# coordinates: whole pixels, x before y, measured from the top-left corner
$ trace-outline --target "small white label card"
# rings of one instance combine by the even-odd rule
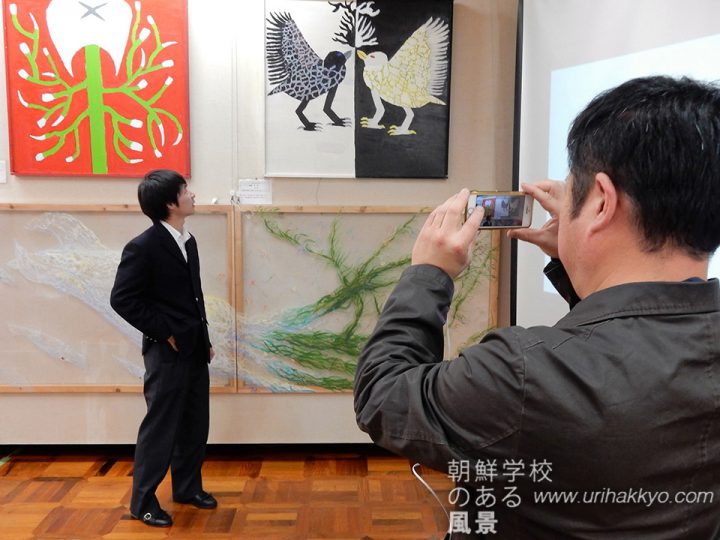
[[[237,188],[235,193],[238,200],[239,204],[272,204],[272,180],[261,178],[254,179],[239,179],[237,183]]]

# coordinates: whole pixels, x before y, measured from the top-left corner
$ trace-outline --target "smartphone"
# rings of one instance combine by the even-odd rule
[[[523,192],[499,192],[471,191],[466,210],[466,220],[478,206],[484,208],[484,215],[480,228],[486,229],[507,228],[521,228],[530,226],[532,219],[533,197]]]

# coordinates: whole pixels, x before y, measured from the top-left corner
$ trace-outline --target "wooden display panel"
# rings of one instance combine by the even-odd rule
[[[4,316],[0,326],[0,392],[141,392],[144,368],[140,350],[141,333],[122,320],[109,306],[109,297],[123,246],[151,224],[135,205],[30,205],[0,204],[0,226],[7,241],[0,244],[0,291],[2,295]],[[196,206],[196,214],[188,219],[188,226],[198,242],[204,291],[212,341],[217,355],[211,366],[211,392],[234,392],[236,386],[233,234],[233,214],[230,206]]]
[[[412,246],[429,210],[423,208],[346,206],[330,207],[293,207],[239,206],[235,219],[238,275],[236,292],[238,351],[238,392],[345,392],[351,390],[358,353],[373,328],[382,307],[403,269],[409,265]],[[453,358],[460,349],[475,341],[496,324],[498,286],[497,267],[500,236],[495,232],[481,232],[471,268],[458,280],[446,335],[446,358]]]

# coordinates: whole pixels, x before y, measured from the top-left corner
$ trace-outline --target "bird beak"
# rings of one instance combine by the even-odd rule
[[[360,59],[364,61],[365,60],[367,56],[364,52],[360,50],[361,51],[357,51],[357,54]]]
[[[352,55],[352,51],[351,50],[344,53],[343,53],[346,60],[346,61],[349,60]]]

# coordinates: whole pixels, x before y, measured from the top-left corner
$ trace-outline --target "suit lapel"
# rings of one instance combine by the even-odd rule
[[[164,248],[184,265],[188,265],[177,243],[168,230],[161,224],[157,223],[155,226],[156,232],[162,246]]]
[[[192,272],[195,274],[199,274],[198,254],[197,249],[197,245],[194,237],[191,234],[189,239],[186,243],[185,246],[188,257],[188,263]]]
[[[199,257],[195,238],[192,235],[185,245],[188,256],[188,266],[190,273],[192,285],[196,300],[203,297],[200,278]],[[203,319],[206,319],[204,301],[199,301],[198,306]]]
[[[199,258],[195,239],[192,235],[185,245],[188,258],[188,266],[191,274],[193,287],[195,295],[199,297],[201,290],[200,292],[199,262]]]

